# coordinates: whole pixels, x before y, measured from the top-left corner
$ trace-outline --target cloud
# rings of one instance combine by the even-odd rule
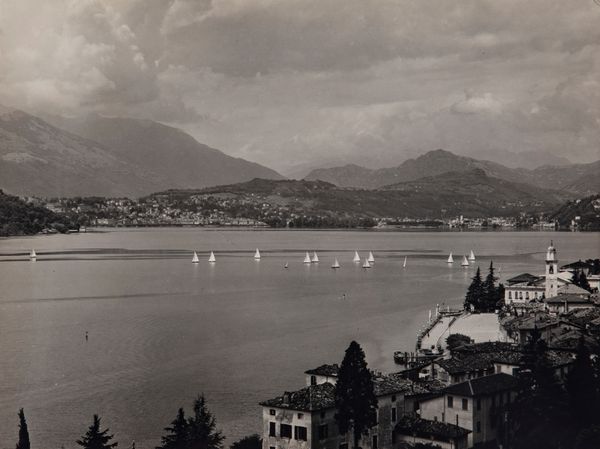
[[[298,164],[359,162],[374,165],[397,163],[422,151],[443,147],[465,154],[528,150],[540,150],[561,154],[568,148],[572,160],[598,159],[600,29],[597,25],[600,9],[593,2],[464,0],[460,2],[383,0],[373,3],[356,0],[129,0],[83,0],[79,1],[5,0],[0,18],[0,102],[34,111],[74,114],[92,112],[150,118],[181,126],[201,140],[224,151],[285,170]]]

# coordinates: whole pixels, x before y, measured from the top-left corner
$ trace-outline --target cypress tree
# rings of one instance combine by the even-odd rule
[[[483,294],[483,285],[479,265],[478,267],[475,276],[474,276],[466,294],[464,306],[465,310],[468,310],[472,307],[475,311],[479,311],[481,307],[481,301]]]
[[[482,308],[484,312],[493,311],[496,305],[498,299],[495,284],[496,279],[494,273],[493,261],[490,261],[489,271],[484,282],[482,286]]]
[[[108,434],[109,430],[108,428],[102,431],[100,429],[100,422],[101,420],[98,415],[94,414],[93,417],[93,421],[85,435],[81,439],[76,441],[76,443],[86,449],[110,449],[117,446],[117,442],[110,443],[114,435]]]
[[[247,436],[233,443],[230,447],[230,449],[262,449],[262,440],[258,434],[252,434],[254,435]]]
[[[21,408],[18,413],[19,419],[19,439],[15,449],[30,449],[30,443],[28,431],[28,427],[26,421],[23,408]]]
[[[362,435],[367,435],[370,428],[376,424],[377,399],[374,390],[374,385],[371,373],[368,369],[364,352],[357,342],[352,341],[347,349],[339,371],[334,395],[337,411],[335,418],[342,435],[352,430],[355,449],[359,448],[359,442]]]

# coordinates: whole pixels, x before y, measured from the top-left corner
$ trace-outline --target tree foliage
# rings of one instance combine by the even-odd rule
[[[374,385],[371,373],[367,367],[364,351],[357,342],[352,341],[346,351],[345,356],[341,364],[335,389],[335,401],[337,412],[335,416],[340,432],[344,434],[352,430],[354,441],[354,449],[358,448],[361,435],[368,435],[368,430],[376,424],[377,399],[374,390]]]
[[[93,416],[93,422],[86,433],[81,439],[76,441],[76,443],[86,449],[110,449],[117,446],[118,442],[111,442],[114,436],[114,435],[108,433],[109,429],[100,430],[100,424],[101,418],[95,414]]]
[[[262,440],[258,434],[252,434],[254,435],[247,436],[233,443],[230,447],[230,449],[262,449]]]
[[[30,443],[27,424],[26,421],[23,408],[21,408],[18,413],[19,419],[19,439],[15,449],[30,449]]]
[[[480,268],[478,267],[470,285],[467,290],[464,305],[466,310],[470,310],[481,313],[492,312],[498,307],[499,303],[503,300],[504,292],[504,287],[502,284],[496,285],[497,278],[495,276],[494,271],[493,262],[490,262],[489,271],[484,281],[482,280]]]
[[[184,410],[180,407],[176,418],[171,422],[171,426],[165,428],[167,435],[163,436],[161,440],[161,445],[156,449],[221,449],[224,437],[216,427],[216,421],[214,417],[207,407],[204,396],[200,395],[194,400],[193,410],[194,414],[186,419]]]
[[[592,290],[587,278],[587,277],[584,271],[576,270],[573,272],[572,283],[590,292]]]
[[[474,341],[468,336],[463,334],[455,333],[448,336],[446,340],[447,346],[451,351],[458,347],[463,345],[472,343]]]

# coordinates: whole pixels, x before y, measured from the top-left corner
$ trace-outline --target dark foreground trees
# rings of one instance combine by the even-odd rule
[[[262,440],[260,436],[256,434],[252,434],[254,435],[247,436],[233,443],[230,447],[230,449],[262,449]]]
[[[364,352],[357,342],[352,341],[346,351],[345,356],[341,364],[335,389],[335,403],[337,410],[335,417],[341,433],[353,432],[354,448],[358,448],[361,435],[368,435],[368,430],[376,424],[377,400],[374,391],[374,385],[371,373],[368,369]]]
[[[493,266],[493,262],[490,262],[489,270],[485,280],[482,280],[479,266],[467,291],[464,304],[465,310],[469,310],[482,313],[489,312],[493,312],[498,306],[499,301],[503,300],[504,292],[504,287],[502,284],[496,285],[497,278],[495,276],[495,270]]]
[[[19,439],[15,449],[30,449],[30,443],[27,424],[26,421],[23,408],[21,408],[18,413],[19,419]]]
[[[109,429],[100,430],[100,422],[101,420],[98,415],[94,414],[93,417],[93,422],[86,433],[81,439],[76,441],[76,443],[86,449],[110,449],[117,446],[118,442],[111,442],[114,435],[108,433]]]
[[[161,438],[161,445],[155,449],[221,449],[224,437],[216,427],[216,420],[206,406],[205,398],[202,394],[195,399],[193,409],[194,415],[186,419],[183,408],[179,408],[176,418],[172,421],[170,426],[165,428],[167,434]]]

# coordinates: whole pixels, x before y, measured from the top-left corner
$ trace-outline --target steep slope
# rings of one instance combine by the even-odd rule
[[[586,164],[574,164],[566,166],[546,166],[535,169],[529,173],[527,182],[531,182],[541,187],[557,189],[561,189],[583,195],[591,195],[595,193],[600,193],[600,161]]]
[[[238,158],[232,157],[198,142],[193,137],[178,129],[148,120],[143,120],[128,118],[111,118],[94,115],[79,119],[68,119],[60,117],[49,118],[56,126],[100,143],[111,150],[115,156],[129,163],[135,164],[160,176],[158,189],[179,188],[198,188],[220,184],[244,182],[254,178],[283,179],[280,174],[266,167]]]
[[[120,160],[102,145],[59,129],[38,118],[18,110],[0,107],[0,188],[13,194],[43,196],[87,196],[96,195],[113,196],[136,195],[156,189],[154,174],[134,165]]]

